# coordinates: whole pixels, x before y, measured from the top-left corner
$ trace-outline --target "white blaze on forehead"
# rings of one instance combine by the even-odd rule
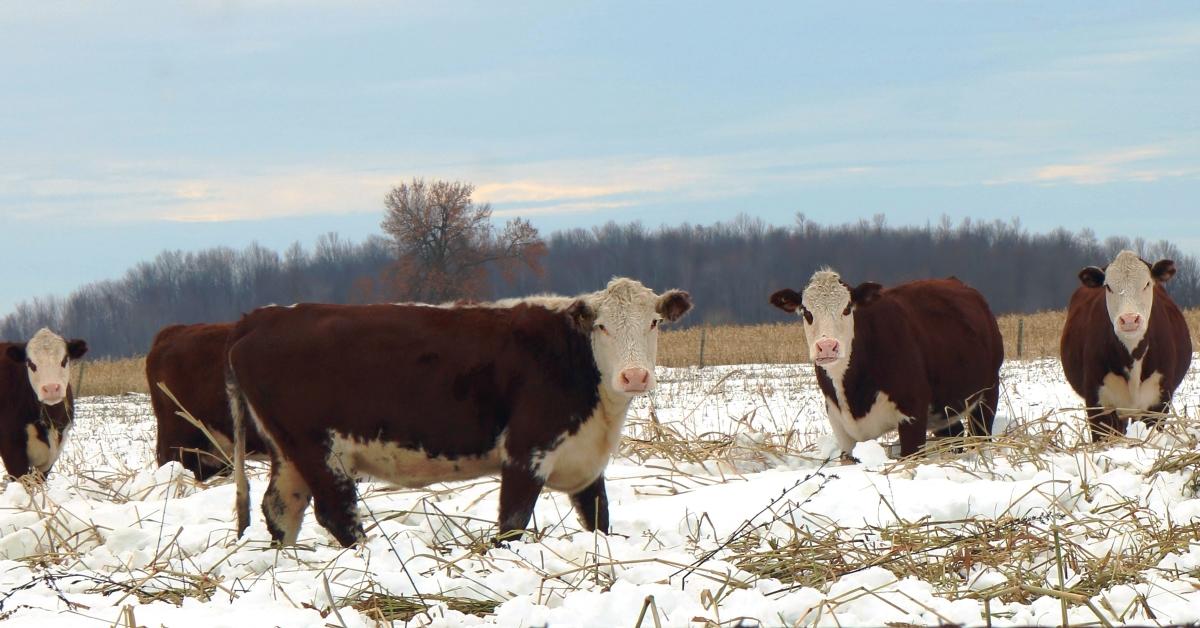
[[[1153,281],[1150,266],[1132,251],[1125,250],[1120,252],[1105,270],[1106,305],[1117,335],[1131,351],[1140,342],[1148,327],[1154,296]],[[1119,320],[1123,316],[1141,316],[1141,322],[1138,331],[1130,333],[1121,331]]]
[[[26,343],[26,363],[31,385],[39,400],[57,403],[65,394],[70,375],[70,363],[67,359],[67,343],[63,338],[46,328],[42,328]],[[56,383],[60,388],[60,393],[56,395],[46,396],[43,389]]]
[[[815,315],[817,312],[841,314],[849,303],[851,294],[841,279],[838,273],[828,269],[816,271],[803,291],[803,306]]]

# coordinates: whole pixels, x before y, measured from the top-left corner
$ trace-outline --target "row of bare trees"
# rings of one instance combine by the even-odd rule
[[[692,292],[697,308],[685,324],[772,322],[785,318],[766,304],[766,295],[782,286],[800,287],[811,273],[824,265],[835,268],[851,283],[868,280],[891,284],[915,278],[955,275],[981,290],[998,314],[1063,308],[1078,283],[1076,275],[1082,266],[1103,264],[1122,248],[1136,249],[1145,259],[1174,258],[1181,270],[1168,289],[1185,306],[1200,305],[1200,266],[1171,243],[1121,238],[1098,239],[1091,231],[1031,234],[1017,222],[951,222],[948,218],[923,226],[890,227],[882,214],[869,221],[827,226],[798,215],[791,226],[774,226],[747,215],[711,226],[683,225],[652,229],[636,223],[559,231],[543,239],[527,221],[516,219],[499,228],[493,223],[491,206],[473,202],[469,183],[415,180],[394,188],[385,199],[383,234],[355,244],[326,233],[310,251],[297,244],[280,253],[255,245],[239,251],[221,247],[195,252],[168,251],[133,267],[120,279],[89,284],[64,297],[37,298],[19,305],[0,322],[0,338],[26,338],[43,324],[89,340],[94,356],[124,356],[144,353],[157,330],[166,324],[230,320],[259,305],[308,301],[346,303],[480,299],[544,292],[576,294],[601,288],[612,276],[632,276],[657,289],[680,286]]]

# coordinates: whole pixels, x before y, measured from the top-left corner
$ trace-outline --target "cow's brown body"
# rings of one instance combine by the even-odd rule
[[[42,405],[31,387],[25,364],[16,362],[6,357],[7,349],[16,344],[0,342],[0,456],[9,477],[18,478],[37,471],[44,475],[49,474],[73,419],[73,391],[68,384],[65,401],[54,405]]]
[[[226,344],[234,323],[215,324],[174,325],[163,328],[156,336],[146,359],[146,374],[150,389],[151,402],[157,421],[157,461],[159,465],[178,460],[201,481],[228,468],[227,457],[232,455],[233,425],[225,388]],[[203,424],[218,443],[214,443],[202,430],[177,414],[179,408],[159,387],[160,382],[165,384],[186,411]],[[265,444],[254,430],[247,432],[247,449],[249,454],[266,454]]]
[[[1104,286],[1080,286],[1072,296],[1061,340],[1061,360],[1067,380],[1086,403],[1093,442],[1115,433],[1123,433],[1123,417],[1145,412],[1163,413],[1174,392],[1186,375],[1192,358],[1192,345],[1187,324],[1180,310],[1160,283],[1155,283],[1153,304],[1145,335],[1132,352],[1118,338],[1108,311]],[[1124,407],[1117,407],[1101,399],[1103,386],[1128,386],[1132,377],[1143,384],[1143,390]],[[1147,417],[1147,422],[1154,423],[1154,417]]]
[[[929,428],[944,436],[962,435],[964,427],[960,417],[966,418],[973,434],[990,435],[999,394],[999,372],[1003,359],[1003,343],[995,317],[981,294],[956,279],[918,280],[881,291],[870,305],[855,307],[854,336],[849,362],[841,379],[843,399],[839,399],[835,383],[824,367],[816,367],[818,383],[833,413],[848,411],[856,422],[872,420],[874,406],[882,403],[882,392],[904,418],[898,424],[902,455],[916,454],[925,443]]]
[[[272,477],[262,506],[274,539],[291,543],[311,494],[317,521],[347,547],[362,538],[354,477],[362,473],[413,486],[499,472],[501,477],[499,525],[502,533],[524,530],[543,484],[569,492],[587,528],[607,531],[608,517],[602,465],[582,486],[555,486],[538,472],[548,453],[579,430],[600,405],[600,375],[593,358],[587,307],[558,310],[523,303],[510,308],[469,307],[451,308],[405,305],[347,306],[302,304],[289,308],[266,307],[244,316],[229,338],[229,396],[236,402],[235,423],[249,413],[272,450]],[[239,496],[239,532],[248,524],[248,504]]]

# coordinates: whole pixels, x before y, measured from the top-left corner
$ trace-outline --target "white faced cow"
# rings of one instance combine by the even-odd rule
[[[608,508],[603,471],[616,448],[630,402],[653,387],[659,324],[678,319],[692,307],[688,294],[674,289],[660,296],[632,279],[614,279],[604,290],[574,298],[542,297],[489,304],[435,307],[407,304],[355,306],[301,304],[291,308],[261,308],[240,319],[230,336],[227,382],[233,411],[239,536],[249,522],[249,496],[244,471],[245,420],[252,419],[272,452],[271,479],[262,504],[267,526],[275,542],[292,544],[311,498],[318,522],[346,547],[364,538],[358,515],[355,478],[369,476],[411,487],[500,473],[499,526],[502,537],[519,536],[529,521],[543,486],[568,493],[587,530],[609,531]]]
[[[0,456],[10,477],[20,477],[36,471],[44,475],[49,473],[61,450],[63,439],[72,421],[73,403],[70,379],[71,362],[83,356],[88,348],[83,340],[65,340],[48,329],[42,328],[26,343],[0,343],[4,356],[0,360]]]
[[[964,417],[975,435],[989,435],[995,414],[1003,346],[997,323],[982,295],[956,279],[914,281],[888,289],[869,281],[852,288],[830,269],[816,272],[801,295],[788,288],[771,295],[771,303],[787,312],[800,314],[820,388],[825,395],[830,424],[845,457],[849,457],[855,443],[870,440],[898,428],[902,455],[916,454],[925,443],[927,429],[944,436],[962,435]]]
[[[1151,265],[1132,251],[1121,251],[1105,269],[1086,267],[1079,274],[1081,285],[1072,296],[1061,341],[1062,363],[1067,379],[1088,406],[1089,424],[1093,442],[1124,431],[1123,417],[1163,412],[1188,370],[1192,355],[1192,346],[1188,327],[1182,313],[1163,287],[1177,273],[1172,260],[1162,260]],[[1158,417],[1146,416],[1147,422],[1154,423]]]

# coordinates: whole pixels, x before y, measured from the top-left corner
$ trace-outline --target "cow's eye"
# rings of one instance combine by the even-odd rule
[[[805,320],[809,324],[813,324],[813,316],[811,312],[805,308],[801,310]]]
[[[1144,288],[1144,290],[1147,289],[1149,289],[1151,285],[1151,282],[1147,282],[1147,283]]]
[[[596,324],[595,327],[599,331],[607,333],[607,330],[604,324]]]
[[[60,366],[64,368],[66,367],[68,362],[69,356],[64,356],[64,358],[63,358]]]
[[[1112,293],[1113,291],[1110,285],[1106,284],[1105,283],[1105,287],[1108,293]]]
[[[655,319],[651,321],[650,329],[652,330],[656,329],[661,321],[663,319]]]
[[[27,361],[28,368],[33,372],[37,372],[37,366],[31,361]]]

